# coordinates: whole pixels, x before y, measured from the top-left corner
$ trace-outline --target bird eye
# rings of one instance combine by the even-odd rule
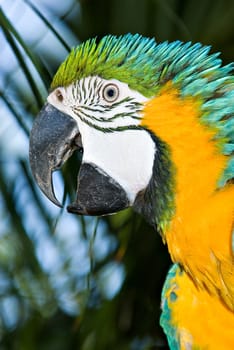
[[[119,96],[119,89],[117,85],[113,84],[109,84],[105,86],[103,90],[103,98],[108,102],[113,102],[117,100]]]
[[[58,100],[61,102],[63,101],[63,96],[61,90],[57,89],[55,93]]]

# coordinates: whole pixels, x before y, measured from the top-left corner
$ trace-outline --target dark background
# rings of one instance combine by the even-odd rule
[[[155,37],[158,42],[178,40],[197,42],[212,45],[212,51],[220,51],[224,63],[232,62],[234,54],[234,2],[230,0],[71,0],[62,4],[52,0],[34,1],[1,1],[0,22],[0,214],[0,350],[75,350],[125,350],[167,349],[165,337],[159,325],[161,289],[168,269],[171,263],[167,251],[160,238],[140,217],[129,210],[102,219],[76,217],[54,207],[39,192],[32,178],[28,162],[28,138],[33,120],[44,101],[53,75],[61,61],[66,57],[70,47],[91,37],[101,37],[106,34],[140,33],[146,36]],[[65,202],[74,196],[79,160],[75,155],[64,168],[65,191],[63,196],[63,180],[58,175],[57,182]]]

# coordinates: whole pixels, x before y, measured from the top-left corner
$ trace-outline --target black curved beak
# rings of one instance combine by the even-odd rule
[[[64,163],[72,154],[77,149],[83,148],[77,123],[74,119],[47,103],[41,111],[35,121],[31,132],[29,153],[31,169],[34,177],[40,188],[47,197],[55,204],[61,207],[60,203],[57,199],[54,192],[52,177],[52,172],[60,168]],[[106,215],[123,209],[129,206],[129,201],[123,188],[102,169],[98,168],[95,164],[82,163],[80,169],[78,176],[77,191],[76,200],[66,209],[70,212],[83,215]]]
[[[52,179],[52,175],[53,171],[60,168],[64,163],[80,145],[80,136],[77,124],[71,117],[55,108],[51,104],[46,103],[35,120],[30,137],[29,155],[31,168],[33,175],[40,188],[47,197],[55,204],[61,207],[60,203],[55,196]]]

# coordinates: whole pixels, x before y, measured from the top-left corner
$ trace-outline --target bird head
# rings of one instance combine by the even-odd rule
[[[183,142],[184,130],[179,123],[193,109],[192,114],[197,118],[203,115],[207,115],[207,124],[211,124],[209,137],[219,135],[213,125],[216,116],[211,115],[212,107],[204,104],[210,102],[215,90],[223,99],[229,92],[222,87],[230,68],[217,69],[221,61],[214,55],[208,56],[209,48],[200,45],[184,44],[180,42],[156,44],[155,40],[128,34],[120,37],[106,36],[98,43],[94,38],[74,48],[55,74],[46,103],[35,120],[30,137],[30,161],[32,172],[40,188],[53,203],[60,205],[55,195],[52,180],[52,173],[61,167],[74,151],[81,148],[83,154],[77,182],[77,192],[75,201],[67,207],[68,211],[83,215],[103,215],[113,213],[131,206],[144,215],[149,222],[163,230],[170,221],[176,206],[175,202],[177,183],[177,156],[174,152],[174,145],[183,145],[178,149],[183,149],[188,141],[188,135]],[[224,115],[220,113],[216,118],[217,123]],[[197,96],[192,103],[190,96]]]

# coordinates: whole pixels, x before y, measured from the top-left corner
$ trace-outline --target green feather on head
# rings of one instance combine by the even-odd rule
[[[138,34],[134,35],[129,34],[121,37],[109,36],[104,37],[98,44],[95,38],[83,43],[76,48],[72,49],[71,53],[59,68],[50,87],[53,89],[59,86],[66,86],[82,78],[89,76],[100,76],[105,79],[117,79],[122,81],[128,83],[131,88],[137,90],[146,96],[152,96],[155,92],[155,76],[149,66],[153,58],[155,43],[154,39],[144,38]],[[150,90],[150,81],[154,88]]]
[[[234,65],[221,66],[222,62],[218,53],[209,55],[210,47],[199,44],[195,44],[176,41],[171,43],[165,42],[157,44],[154,39],[146,38],[138,34],[127,34],[119,37],[108,35],[104,37],[98,43],[96,39],[89,40],[74,48],[59,68],[52,81],[51,88],[54,89],[60,86],[67,86],[85,77],[92,76],[99,76],[105,79],[116,79],[128,84],[130,88],[139,92],[149,98],[155,96],[169,80],[180,91],[181,97],[192,96],[197,97],[201,102],[201,122],[217,131],[217,143],[223,154],[227,155],[227,165],[217,187],[221,187],[234,177],[234,160],[233,156],[234,148],[234,76],[230,74]]]

